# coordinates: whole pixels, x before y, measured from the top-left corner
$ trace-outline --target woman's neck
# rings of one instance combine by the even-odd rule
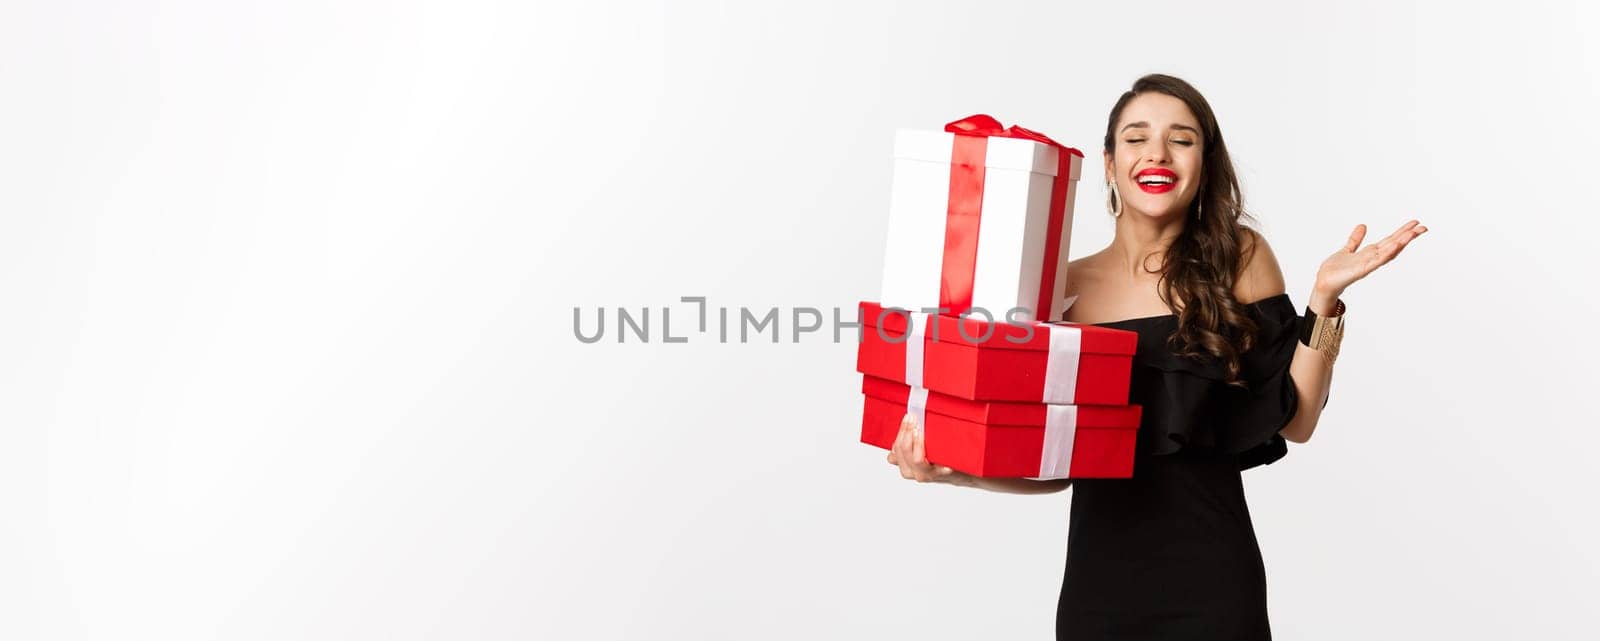
[[[1131,211],[1125,211],[1116,220],[1115,234],[1110,252],[1115,267],[1122,274],[1137,280],[1149,277],[1151,271],[1159,271],[1165,251],[1184,229],[1185,221],[1181,214],[1159,218]],[[1153,256],[1153,264],[1147,264]]]

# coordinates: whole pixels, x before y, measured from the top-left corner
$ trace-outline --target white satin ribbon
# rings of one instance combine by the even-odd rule
[[[907,412],[916,420],[916,432],[922,432],[926,414],[926,404],[928,396],[928,390],[920,387],[912,387],[909,392],[907,403]]]
[[[1082,330],[1078,326],[1044,325],[1048,332],[1050,340],[1042,398],[1042,402],[1049,404],[1075,404],[1075,393],[1082,343]]]
[[[905,370],[905,383],[914,388],[923,387],[923,378],[925,329],[929,319],[929,313],[911,312],[908,319],[909,329],[905,344],[906,349]]]
[[[907,411],[916,420],[916,431],[922,432],[925,421],[928,390],[922,387],[923,380],[925,328],[930,321],[930,314],[912,311],[908,317],[909,329],[906,341],[905,382],[910,388],[907,403]]]
[[[1043,480],[1067,478],[1069,475],[1077,425],[1078,405],[1048,405],[1045,426],[1045,432],[1038,476],[1029,478],[1035,480]]]

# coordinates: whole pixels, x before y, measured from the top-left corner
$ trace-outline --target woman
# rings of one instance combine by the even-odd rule
[[[1377,244],[1361,248],[1366,226],[1358,224],[1344,245],[1318,269],[1304,317],[1297,315],[1272,250],[1259,234],[1245,227],[1238,183],[1216,119],[1204,98],[1188,83],[1165,74],[1141,77],[1112,108],[1104,140],[1104,172],[1116,235],[1108,248],[1070,264],[1068,294],[1077,297],[1061,320],[1123,329],[1139,333],[1129,401],[1144,406],[1132,479],[980,479],[926,461],[919,428],[908,415],[888,459],[905,478],[1013,493],[1051,493],[1074,485],[1064,578],[1057,613],[1057,639],[1269,639],[1264,567],[1243,494],[1240,471],[1282,458],[1288,441],[1307,443],[1326,404],[1343,321],[1342,295],[1349,286],[1388,262],[1426,229],[1413,220]]]

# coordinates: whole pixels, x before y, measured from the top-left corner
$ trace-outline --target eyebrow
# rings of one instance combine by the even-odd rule
[[[1122,129],[1122,131],[1132,128],[1149,128],[1149,122],[1140,121],[1127,124]],[[1191,132],[1197,135],[1200,133],[1197,129],[1183,124],[1173,124],[1170,128],[1177,130],[1183,130]]]

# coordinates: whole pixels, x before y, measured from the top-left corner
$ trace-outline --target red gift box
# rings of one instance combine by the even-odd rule
[[[914,385],[969,400],[1091,405],[1124,405],[1128,403],[1132,361],[1139,340],[1136,332],[1074,323],[1011,323],[987,321],[975,316],[928,315],[862,302],[859,306],[863,338],[858,347],[857,371],[868,376]],[[907,332],[914,319],[921,338]]]
[[[1130,478],[1133,473],[1133,459],[1142,409],[1139,405],[1102,406],[974,401],[924,390],[926,400],[914,398],[912,387],[872,376],[863,376],[862,390],[865,397],[861,441],[885,449],[891,449],[909,404],[921,404],[924,450],[927,461],[981,477],[1044,478]]]

